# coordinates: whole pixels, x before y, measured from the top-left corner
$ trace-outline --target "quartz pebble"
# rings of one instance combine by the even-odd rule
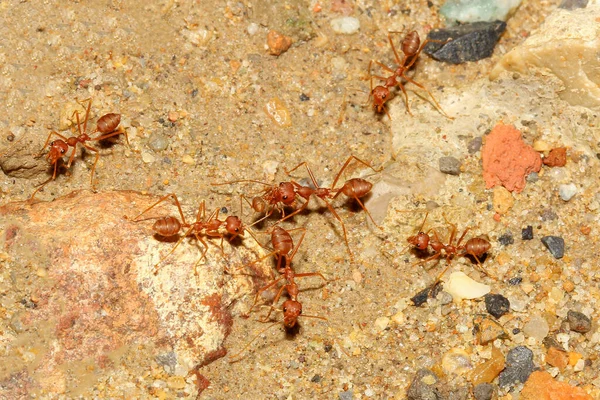
[[[499,20],[506,21],[511,13],[520,5],[522,0],[491,1],[483,0],[447,0],[440,9],[440,13],[445,16],[448,20],[455,20],[464,23],[480,21],[490,21]]]
[[[508,312],[510,308],[510,304],[509,300],[505,297],[499,294],[486,294],[484,300],[485,298],[485,304],[487,312],[496,318],[500,318],[500,317]]]
[[[353,17],[339,17],[331,20],[330,24],[334,32],[342,34],[353,34],[357,32],[360,28],[360,23],[358,19]]]
[[[455,302],[459,302],[463,299],[473,299],[481,297],[490,292],[490,286],[478,282],[472,279],[464,273],[459,271],[451,274],[445,287],[446,291],[451,294]]]
[[[540,316],[534,316],[524,325],[523,330],[524,334],[530,337],[532,337],[541,342],[547,336],[549,332],[549,328],[548,324],[546,320]]]
[[[544,245],[556,259],[561,259],[564,255],[564,240],[562,237],[554,236],[545,236],[540,239]]]
[[[499,374],[499,385],[504,388],[513,386],[517,383],[524,383],[535,368],[533,361],[533,352],[528,348],[524,346],[518,346],[509,351],[506,358],[506,368]]]
[[[472,367],[469,354],[462,349],[454,348],[444,354],[442,358],[442,368],[446,374],[451,374],[462,375],[472,369]]]
[[[567,322],[568,320],[570,330],[581,333],[588,333],[591,329],[591,320],[584,314],[580,312],[570,310],[567,314]]]
[[[505,358],[501,351],[497,348],[493,346],[492,353],[492,357],[488,360],[476,366],[470,374],[470,379],[473,385],[476,386],[485,383],[491,383],[505,367]]]
[[[571,183],[572,184],[561,184],[559,187],[559,194],[561,198],[563,201],[567,201],[571,200],[573,196],[577,193],[577,188],[575,184]]]

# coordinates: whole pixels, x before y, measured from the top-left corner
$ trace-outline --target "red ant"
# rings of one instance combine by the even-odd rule
[[[451,233],[447,244],[443,244],[440,240],[435,230],[431,229],[426,233],[422,231],[423,226],[427,218],[427,213],[417,235],[409,237],[407,240],[415,249],[422,251],[426,250],[429,246],[433,249],[434,254],[419,262],[415,265],[423,264],[431,260],[435,260],[444,255],[447,262],[447,266],[437,279],[436,282],[440,279],[449,267],[452,260],[455,256],[463,257],[472,256],[475,260],[481,271],[489,275],[482,265],[479,258],[489,251],[491,244],[485,239],[479,237],[467,240],[463,246],[461,243],[470,228],[465,229],[455,245],[453,245],[457,230],[456,225],[449,222],[444,214],[443,216],[446,223],[452,227]],[[433,237],[428,236],[430,231],[433,231]]]
[[[402,80],[412,83],[427,92],[441,113],[446,117],[453,120],[454,118],[445,113],[431,92],[423,85],[406,76],[406,72],[413,66],[421,52],[427,43],[434,40],[427,39],[421,44],[419,35],[415,30],[407,34],[402,42],[401,48],[405,58],[401,60],[393,43],[390,33],[388,33],[388,40],[393,50],[397,65],[395,70],[376,60],[371,60],[369,64],[369,71],[371,91],[369,97],[373,96],[373,105],[377,112],[385,111],[391,120],[390,114],[384,105],[391,97],[390,88],[398,86],[404,94],[407,112],[412,116],[410,109],[407,93]],[[388,77],[372,75],[371,70],[373,62],[392,74]],[[373,77],[385,82],[384,84],[373,87]],[[394,34],[400,32],[390,32]]]
[[[353,257],[347,238],[347,231],[344,223],[338,214],[331,205],[327,199],[333,200],[342,193],[348,197],[356,200],[361,207],[367,214],[375,226],[378,226],[360,199],[366,195],[371,191],[372,187],[371,183],[361,178],[353,178],[345,182],[341,188],[334,189],[341,175],[352,160],[356,160],[376,172],[381,172],[381,169],[377,170],[370,164],[352,155],[346,161],[335,177],[330,189],[319,186],[312,171],[305,161],[285,173],[289,175],[300,167],[304,165],[315,188],[304,186],[294,181],[291,181],[295,188],[295,192],[301,197],[305,199],[304,204],[293,212],[279,221],[280,222],[290,218],[306,209],[309,203],[310,197],[314,195],[324,201],[329,210],[340,223],[343,230],[346,245],[351,258]]]
[[[84,121],[82,125],[79,116],[79,111],[75,111],[73,115],[76,119],[79,136],[66,137],[54,131],[51,131],[44,144],[41,151],[36,157],[41,157],[53,134],[60,138],[51,142],[47,158],[54,167],[52,177],[41,184],[31,195],[30,200],[33,200],[37,192],[41,190],[45,185],[56,178],[58,163],[66,153],[71,146],[73,149],[68,161],[66,168],[69,169],[74,159],[79,144],[89,151],[95,153],[95,159],[91,171],[90,183],[94,191],[94,178],[95,168],[99,158],[99,150],[85,143],[91,141],[100,141],[123,133],[129,146],[127,132],[119,126],[121,117],[120,114],[111,113],[103,115],[97,122],[96,129],[88,134],[87,129],[87,125],[91,108],[92,98],[78,102],[82,107],[86,101],[87,105]],[[96,138],[92,138],[89,136],[97,132],[101,132],[100,136]]]
[[[295,255],[306,234],[306,229],[301,227],[289,230],[286,230],[276,225],[269,229],[271,230],[262,233],[270,233],[273,250],[264,256],[237,269],[241,269],[245,267],[259,262],[273,255],[277,256],[277,264],[276,268],[280,271],[283,269],[282,265],[287,265]],[[296,246],[294,246],[293,240],[289,232],[295,231],[300,229],[302,233]],[[261,247],[266,248],[266,246],[262,244],[255,238],[256,241]],[[254,237],[250,229],[248,232]]]
[[[204,246],[201,257],[194,266],[194,274],[197,275],[197,267],[201,260],[206,258],[206,254],[208,250],[208,244],[200,237],[203,235],[209,238],[221,238],[220,248],[223,253],[223,240],[226,235],[218,230],[223,226],[229,235],[228,241],[244,234],[244,226],[240,218],[236,216],[229,216],[224,220],[218,220],[219,210],[218,208],[206,218],[206,206],[204,201],[201,202],[196,218],[196,222],[190,223],[186,222],[179,200],[175,194],[168,194],[160,199],[131,220],[135,222],[141,221],[139,217],[166,200],[172,198],[177,206],[181,219],[177,219],[177,217],[169,216],[158,218],[153,225],[152,229],[159,235],[163,237],[174,237],[184,230],[183,234],[168,254],[164,257],[155,265],[154,275],[158,274],[159,265],[170,255],[171,255],[183,240],[189,236],[193,236]],[[125,219],[129,219],[126,215]]]

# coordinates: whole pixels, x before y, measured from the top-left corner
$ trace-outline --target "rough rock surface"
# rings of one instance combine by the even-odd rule
[[[521,400],[592,400],[592,397],[581,388],[572,386],[567,383],[555,381],[548,372],[540,371],[535,371],[530,376],[521,392]]]
[[[81,380],[96,379],[104,372],[111,376],[122,358],[133,352],[146,353],[181,378],[191,370],[226,354],[222,343],[232,327],[232,302],[254,289],[249,275],[226,275],[223,268],[232,269],[258,257],[246,247],[253,244],[250,239],[234,248],[227,245],[223,256],[217,244],[209,244],[208,261],[198,266],[198,276],[194,276],[193,265],[201,253],[194,244],[184,242],[165,261],[155,277],[153,267],[175,244],[157,240],[150,229],[151,221],[135,223],[125,220],[122,215],[134,216],[157,199],[152,196],[144,196],[134,192],[110,192],[94,194],[87,191],[79,191],[51,202],[10,203],[0,208],[0,221],[3,287],[13,285],[30,306],[10,318],[11,329],[3,329],[0,342],[5,349],[8,362],[1,368],[2,376],[10,377],[0,384],[6,388],[14,377],[22,387],[8,392],[10,398],[38,392],[57,394],[76,389]],[[267,270],[259,263],[253,270],[255,277],[266,276]],[[168,212],[165,206],[155,212]]]

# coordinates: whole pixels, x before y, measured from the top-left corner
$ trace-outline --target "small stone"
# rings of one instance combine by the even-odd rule
[[[588,333],[591,329],[591,319],[584,314],[580,312],[570,310],[567,314],[567,322],[568,320],[570,330],[580,333]]]
[[[549,328],[548,324],[546,320],[540,316],[534,316],[524,325],[523,330],[524,334],[530,337],[532,337],[541,342],[547,336],[549,332]]]
[[[530,375],[521,391],[519,399],[522,400],[593,400],[593,397],[588,394],[583,388],[572,386],[565,382],[559,382],[553,379],[549,373],[544,371],[535,371]]]
[[[562,167],[566,165],[566,150],[565,146],[560,148],[556,148],[551,150],[547,156],[543,158],[543,163],[550,167]]]
[[[569,359],[568,353],[554,347],[550,347],[547,352],[546,357],[546,363],[554,367],[558,367],[561,372],[567,367]]]
[[[470,379],[473,385],[476,386],[485,383],[491,383],[505,367],[505,358],[501,351],[497,347],[492,347],[492,357],[488,360],[476,366],[470,374]]]
[[[269,49],[269,54],[273,55],[278,56],[288,50],[292,44],[292,38],[273,30],[270,30],[267,36],[267,45]]]
[[[307,95],[303,93],[299,96],[300,101],[305,102],[310,100],[310,97]]]
[[[499,214],[502,215],[506,214],[512,207],[514,204],[514,198],[509,190],[508,190],[502,186],[496,186],[493,191],[493,199],[492,199],[494,211]]]
[[[506,358],[506,368],[499,374],[499,385],[503,388],[511,387],[518,383],[524,383],[535,368],[533,361],[533,352],[528,348],[524,346],[517,346],[509,351]]]
[[[148,144],[151,149],[155,151],[161,151],[166,150],[169,144],[169,140],[168,137],[161,133],[157,132],[153,132],[150,136],[148,140]]]
[[[469,154],[473,154],[479,151],[481,148],[483,140],[481,136],[479,136],[474,138],[468,143],[467,147]]]
[[[180,116],[178,112],[176,111],[171,111],[169,112],[168,113],[168,120],[171,122],[176,122],[179,118]]]
[[[292,125],[290,113],[285,104],[278,98],[276,97],[271,99],[266,103],[265,108],[266,113],[278,126],[283,127],[287,127]]]
[[[439,168],[440,172],[447,174],[454,175],[459,175],[460,173],[461,162],[457,159],[453,157],[447,156],[449,157],[441,157],[439,160]]]
[[[526,226],[528,227],[522,229],[522,240],[529,240],[533,239],[533,227],[530,225]]]
[[[334,32],[342,34],[353,34],[357,32],[360,28],[360,23],[358,19],[354,17],[338,17],[330,21],[330,24]]]
[[[381,331],[385,330],[388,326],[390,321],[390,318],[386,317],[380,317],[375,320],[375,326],[377,329],[377,331]]]
[[[577,188],[575,184],[571,183],[572,184],[561,184],[559,187],[559,194],[562,200],[565,201],[569,201],[577,192]]]
[[[579,8],[584,8],[588,5],[588,0],[563,0],[559,6],[559,8],[569,10],[573,10]]]
[[[543,140],[535,140],[532,145],[533,149],[539,152],[546,152],[551,150],[551,147],[549,143]]]
[[[493,385],[489,383],[483,383],[476,385],[473,390],[473,394],[475,398],[475,400],[492,400],[495,391],[494,389],[494,385]]]
[[[465,23],[481,21],[492,21],[499,20],[506,21],[509,15],[513,13],[523,0],[508,0],[499,2],[495,1],[475,0],[448,0],[440,9],[440,13],[445,16],[447,20],[453,20]]]
[[[477,343],[481,345],[485,345],[498,339],[504,339],[508,337],[508,336],[503,328],[500,324],[489,317],[485,315],[476,315],[473,320],[474,326],[473,330],[477,340]]]
[[[538,172],[530,172],[526,177],[526,182],[529,183],[534,183],[538,181],[539,180],[539,176]]]
[[[147,152],[142,152],[142,161],[145,163],[151,163],[155,161],[155,158],[151,153]]]
[[[446,374],[454,374],[459,376],[464,374],[473,368],[471,364],[470,357],[468,353],[462,349],[455,348],[451,349],[443,355],[441,365],[442,363],[442,368]]]
[[[507,298],[500,294],[487,294],[484,298],[487,312],[496,318],[499,318],[503,315],[509,312],[510,307],[510,303]]]
[[[516,286],[522,283],[522,277],[514,277],[508,280],[508,284],[512,286]]]
[[[182,162],[189,165],[194,165],[195,163],[194,158],[187,154],[185,154],[182,158]]]
[[[258,32],[259,28],[259,25],[256,23],[250,23],[247,28],[247,31],[250,36],[254,35]]]
[[[346,390],[348,391],[341,392],[338,394],[339,400],[352,400],[353,398],[353,391],[351,390]]]
[[[507,232],[499,237],[498,240],[499,243],[504,246],[507,246],[514,243],[514,239],[511,232]]]
[[[564,240],[562,237],[554,236],[545,236],[540,239],[544,245],[556,259],[561,259],[564,255]]]
[[[459,302],[463,299],[473,299],[481,297],[490,292],[490,286],[478,282],[472,279],[462,272],[453,272],[450,276],[446,285],[445,286],[445,290],[452,295],[454,301]]]
[[[412,297],[411,300],[414,306],[419,306],[425,303],[429,297],[435,298],[441,290],[442,286],[438,282],[434,287],[430,286],[422,290]]]
[[[442,397],[436,386],[438,379],[436,375],[431,371],[427,369],[420,369],[411,383],[408,389],[407,396],[407,400],[437,400],[442,398]]]
[[[542,221],[552,221],[557,219],[559,217],[558,216],[552,209],[546,208],[540,214]]]
[[[565,280],[567,281],[563,282],[563,288],[567,293],[571,293],[575,288],[575,284],[571,281],[569,280]]]
[[[424,47],[424,52],[439,61],[455,64],[459,64],[470,61],[475,61],[490,57],[498,40],[506,28],[506,23],[502,21],[495,21],[491,22],[478,22],[442,29],[434,29],[428,34],[427,39],[439,42],[430,42]]]

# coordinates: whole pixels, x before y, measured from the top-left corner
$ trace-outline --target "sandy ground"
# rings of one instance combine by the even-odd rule
[[[0,177],[2,203],[26,199],[52,172],[44,158],[35,159],[51,130],[69,130],[68,118],[78,107],[76,99],[92,98],[92,121],[109,112],[120,113],[132,147],[117,143],[103,147],[96,171],[97,190],[124,189],[156,194],[177,193],[189,213],[204,199],[210,207],[239,208],[238,194],[254,195],[259,189],[243,185],[215,187],[209,183],[243,179],[277,182],[287,178],[284,171],[306,161],[320,181],[327,185],[350,154],[379,167],[393,163],[389,118],[374,113],[368,102],[368,63],[373,58],[392,65],[393,57],[387,42],[386,32],[415,29],[425,36],[427,30],[440,25],[439,2],[353,2],[347,12],[361,20],[361,30],[355,35],[335,34],[328,23],[346,10],[321,2],[322,10],[314,13],[317,2],[172,1],[143,4],[131,1],[75,2],[2,2],[0,100],[4,106],[0,153],[22,160],[23,169]],[[295,399],[338,398],[340,392],[352,391],[354,398],[404,398],[408,385],[420,367],[434,367],[451,347],[469,348],[475,365],[486,351],[473,346],[469,327],[474,314],[486,311],[482,301],[465,302],[442,314],[442,299],[414,309],[408,299],[433,280],[440,270],[411,265],[417,260],[412,253],[400,254],[407,238],[419,229],[428,200],[439,205],[427,222],[446,234],[443,212],[462,229],[470,225],[494,239],[511,230],[516,245],[502,250],[496,240],[488,268],[494,272],[496,256],[542,258],[559,283],[565,266],[593,264],[599,252],[578,231],[586,222],[571,218],[539,230],[548,232],[558,228],[568,242],[569,260],[554,261],[539,242],[524,243],[520,238],[520,211],[559,207],[557,214],[573,216],[586,210],[580,202],[563,207],[556,198],[546,199],[543,184],[521,196],[517,210],[504,224],[491,224],[491,191],[484,191],[477,158],[466,163],[467,176],[448,182],[432,179],[440,190],[431,198],[405,196],[406,203],[394,203],[395,209],[412,211],[391,216],[381,231],[371,225],[360,208],[338,201],[334,203],[349,232],[348,243],[357,256],[351,264],[338,223],[322,205],[284,225],[289,229],[302,225],[308,232],[293,264],[299,272],[321,271],[331,282],[308,277],[299,281],[304,312],[327,320],[303,318],[295,334],[286,334],[281,325],[273,326],[245,349],[241,361],[232,364],[228,355],[199,371],[212,383],[201,395],[206,399],[261,398]],[[558,2],[526,1],[509,23],[492,59],[452,67],[421,56],[413,77],[443,97],[443,87],[459,88],[466,82],[486,75],[497,60],[540,24]],[[37,197],[46,201],[88,186],[93,157],[77,156],[70,170],[49,183]],[[528,282],[532,273],[546,277],[544,268],[536,270],[518,261],[519,271],[500,270],[498,282],[475,271],[468,260],[459,259],[456,266],[507,296],[516,293],[505,281],[520,275]],[[266,326],[255,313],[249,319],[237,318],[225,346],[235,355]],[[295,40],[291,48],[279,57],[269,55],[265,47],[268,30],[283,31]],[[268,102],[276,98],[288,109],[292,125],[281,127],[264,112]],[[446,392],[469,399],[465,376],[451,375],[442,378]],[[584,172],[576,162],[568,171],[574,179],[598,175],[597,160],[590,160]],[[195,393],[151,390],[140,387],[139,397],[193,397]],[[565,372],[572,383],[599,382],[593,372]],[[457,188],[475,191],[480,201],[462,209]],[[140,357],[126,366],[141,375],[155,362]],[[432,104],[409,92],[415,115]],[[353,164],[342,179],[371,172]],[[507,330],[523,326],[527,313],[505,324]],[[549,289],[541,281],[534,281],[533,297]],[[102,378],[79,390],[90,397]],[[598,282],[576,282],[586,294]],[[421,174],[425,166],[412,165],[406,174]],[[533,348],[539,366],[543,347],[538,342]],[[505,351],[519,343],[517,338],[502,345]],[[437,141],[439,135],[433,129],[422,133]],[[392,100],[392,107],[404,107],[401,97]],[[295,178],[306,181],[305,170],[299,169]],[[405,322],[388,320],[401,312]]]

